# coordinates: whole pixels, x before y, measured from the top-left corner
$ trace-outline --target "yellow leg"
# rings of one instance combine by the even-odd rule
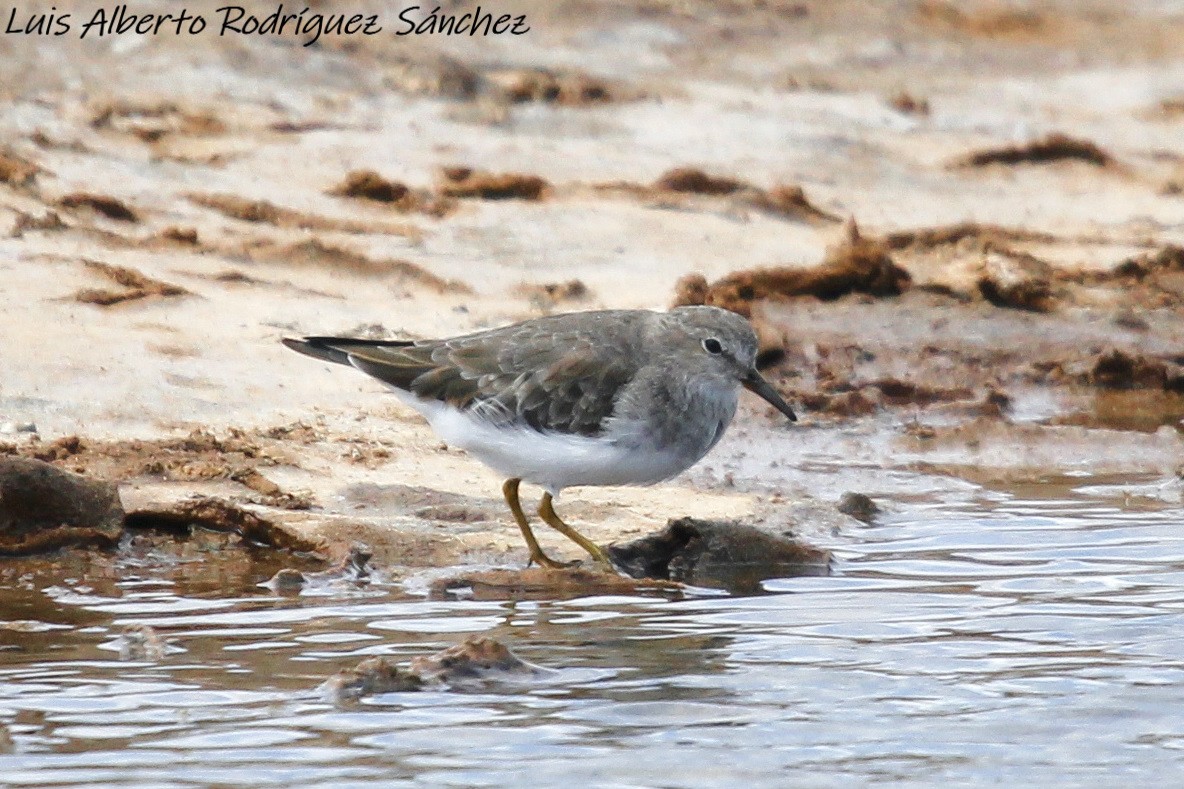
[[[569,566],[550,558],[543,551],[532,531],[519,501],[518,491],[521,480],[517,478],[507,479],[503,486],[503,495],[521,531],[530,552],[530,561],[549,568],[561,568]]]
[[[610,569],[614,569],[614,565],[604,550],[560,519],[553,509],[552,496],[549,492],[545,492],[542,498],[538,512],[541,518],[549,525],[554,528],[579,545],[585,550],[596,560]]]

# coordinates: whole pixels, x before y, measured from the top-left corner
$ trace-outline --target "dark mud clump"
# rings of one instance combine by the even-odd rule
[[[340,672],[321,685],[320,690],[327,699],[336,703],[346,702],[377,694],[444,688],[454,690],[477,689],[505,681],[523,682],[549,675],[552,671],[526,662],[495,639],[471,636],[464,641],[433,655],[413,659],[409,667],[403,668],[387,657],[366,658],[354,667]]]
[[[32,186],[41,168],[16,154],[10,151],[0,151],[0,182],[16,188]]]
[[[262,474],[257,468],[245,467],[230,471],[228,478],[260,494],[267,505],[290,510],[305,510],[310,508],[311,500],[305,496],[293,494],[283,491],[279,485]]]
[[[140,221],[137,213],[124,203],[116,198],[104,195],[78,192],[66,195],[57,202],[59,206],[70,209],[85,208],[92,210],[110,219],[131,223],[136,223]]]
[[[1100,388],[1117,389],[1159,389],[1176,392],[1184,392],[1184,367],[1171,361],[1129,353],[1115,349],[1098,356],[1088,375],[1087,382]]]
[[[162,230],[157,237],[163,241],[184,246],[195,247],[199,245],[199,239],[197,229],[192,227],[170,226]]]
[[[407,197],[411,192],[410,188],[401,183],[388,180],[371,170],[351,171],[342,183],[330,190],[329,194],[341,196],[360,198],[385,203],[395,203]]]
[[[870,497],[865,494],[853,492],[845,492],[836,506],[838,511],[866,524],[872,524],[881,512],[880,508]]]
[[[903,114],[923,116],[929,116],[931,109],[930,104],[927,99],[913,95],[907,91],[902,90],[888,98],[887,103],[894,109]]]
[[[613,561],[624,571],[635,578],[661,579],[696,585],[722,588],[737,592],[759,591],[761,580],[790,575],[823,575],[829,571],[830,553],[799,542],[789,536],[776,534],[740,522],[705,520],[684,517],[669,522],[665,530],[622,545],[611,545],[606,548]]]
[[[711,176],[701,170],[687,167],[680,167],[666,172],[654,182],[654,188],[664,191],[720,196],[732,194],[752,187],[742,182],[734,179]]]
[[[228,217],[249,222],[273,224],[281,224],[281,218],[292,214],[285,214],[284,210],[267,201],[261,200],[251,200],[231,195],[218,194],[206,195],[193,194],[189,199],[199,205],[213,209]]]
[[[321,685],[319,690],[325,699],[334,703],[343,703],[374,695],[389,693],[417,691],[424,688],[424,680],[412,670],[400,666],[394,661],[385,657],[371,657],[363,660],[354,667],[339,672]]]
[[[95,288],[84,289],[75,293],[73,297],[78,302],[103,306],[110,306],[126,302],[139,300],[151,297],[170,297],[188,295],[189,291],[182,287],[151,278],[129,267],[117,266],[97,261],[85,260],[84,265],[122,287],[118,290]]]
[[[766,190],[736,179],[711,175],[699,169],[691,167],[680,167],[668,171],[662,175],[648,188],[622,184],[616,186],[635,193],[656,195],[667,194],[715,197],[732,197],[740,205],[780,217],[798,219],[809,222],[838,222],[839,218],[820,209],[811,203],[800,186],[792,185],[782,185]]]
[[[483,75],[488,84],[505,99],[514,103],[538,102],[577,107],[609,103],[619,98],[621,91],[602,79],[579,72],[554,72],[544,69],[515,68],[489,71]]]
[[[950,162],[952,168],[978,168],[997,164],[1012,165],[1031,163],[1038,164],[1069,160],[1081,161],[1096,166],[1106,168],[1114,166],[1115,158],[1094,143],[1058,133],[1054,133],[1022,145],[983,149],[969,153]]]
[[[534,175],[511,173],[493,173],[460,166],[454,166],[441,169],[442,181],[439,187],[439,193],[447,197],[470,198],[477,198],[489,200],[518,199],[536,201],[543,199],[548,188],[547,182],[540,177]]]
[[[762,300],[784,300],[795,297],[812,296],[824,301],[830,301],[852,293],[863,293],[880,297],[899,295],[911,285],[911,277],[906,271],[896,265],[882,242],[862,237],[853,222],[844,243],[829,250],[822,263],[812,268],[772,268],[735,272],[709,285],[701,275],[686,276],[677,284],[674,306],[705,304],[717,306],[751,317],[753,303]]]
[[[1159,272],[1166,271],[1173,272],[1184,271],[1184,247],[1167,243],[1154,252],[1127,259],[1116,268],[1114,274],[1120,277],[1129,277],[1140,280]]]
[[[513,678],[532,678],[547,672],[542,668],[526,662],[513,653],[503,644],[491,638],[470,636],[461,643],[430,656],[414,658],[411,663],[411,671],[423,678],[425,683],[454,687],[475,682]]]
[[[443,217],[453,212],[458,204],[453,198],[437,197],[428,193],[414,190],[402,183],[389,180],[372,170],[351,171],[342,182],[328,191],[329,195],[367,200],[388,205],[396,210],[406,213],[418,212],[437,217]]]
[[[91,479],[58,468],[41,460],[17,457],[0,457],[0,554],[11,555],[39,553],[75,545],[112,546],[122,534],[124,515],[115,484],[106,481]]]

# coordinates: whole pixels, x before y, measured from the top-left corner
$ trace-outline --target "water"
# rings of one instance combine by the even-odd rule
[[[231,569],[195,557],[119,559],[106,567],[66,560],[21,574],[12,562],[0,578],[7,629],[0,629],[0,719],[14,742],[0,763],[2,786],[276,786],[337,787],[372,785],[517,786],[755,786],[958,785],[1179,786],[1184,780],[1184,522],[1177,487],[1146,480],[1100,483],[1069,479],[1007,491],[987,491],[961,503],[912,502],[840,547],[834,575],[766,581],[766,595],[675,600],[623,597],[520,602],[426,601],[389,586],[280,599],[253,585],[270,571],[265,558]],[[543,683],[491,686],[479,692],[392,693],[334,707],[315,692],[323,679],[371,654],[407,659],[454,644],[470,633],[492,635],[532,662],[560,669]],[[115,636],[129,623],[147,623],[166,636],[175,651],[156,661],[120,660]]]

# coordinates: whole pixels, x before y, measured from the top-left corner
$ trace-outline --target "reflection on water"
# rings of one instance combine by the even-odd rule
[[[9,786],[352,786],[374,782],[469,786],[550,785],[576,774],[595,786],[867,785],[872,782],[1087,785],[1176,784],[1184,770],[1184,540],[1179,496],[1157,496],[1159,483],[1079,479],[981,495],[971,502],[911,504],[841,548],[833,576],[766,581],[766,595],[669,600],[603,597],[551,602],[424,601],[382,584],[323,596],[277,597],[254,585],[275,571],[265,555],[240,563],[144,556],[0,567],[0,721],[13,743],[0,736],[0,783]],[[342,708],[324,702],[315,690],[327,676],[372,654],[407,659],[451,645],[470,632],[494,636],[529,661],[562,670],[536,686],[492,686],[479,693],[431,692],[385,694]],[[169,650],[160,660],[121,660],[117,636],[130,624],[149,624],[167,638]]]

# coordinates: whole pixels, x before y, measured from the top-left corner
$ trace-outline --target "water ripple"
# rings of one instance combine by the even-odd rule
[[[375,585],[364,595],[281,598],[261,594],[218,597],[187,587],[183,568],[141,564],[134,577],[103,585],[76,571],[39,589],[44,609],[25,606],[11,629],[0,628],[0,723],[13,741],[13,753],[0,754],[0,781],[6,786],[356,786],[411,783],[468,786],[531,786],[569,783],[574,767],[595,786],[784,786],[788,780],[821,786],[909,783],[1097,785],[1171,785],[1184,767],[1184,536],[1180,503],[1151,482],[1114,480],[1104,485],[1054,486],[1043,499],[1031,484],[1020,494],[966,488],[953,502],[901,502],[891,516],[843,543],[832,576],[767,580],[762,596],[668,599],[604,596],[565,601],[495,602],[411,600],[398,589]],[[444,648],[470,632],[493,635],[532,662],[561,669],[548,682],[464,692],[384,693],[343,708],[328,705],[314,691],[326,677],[370,654],[405,660]],[[157,660],[120,661],[111,653],[118,634],[128,625],[151,625],[176,649]],[[26,584],[7,591],[29,597]]]

